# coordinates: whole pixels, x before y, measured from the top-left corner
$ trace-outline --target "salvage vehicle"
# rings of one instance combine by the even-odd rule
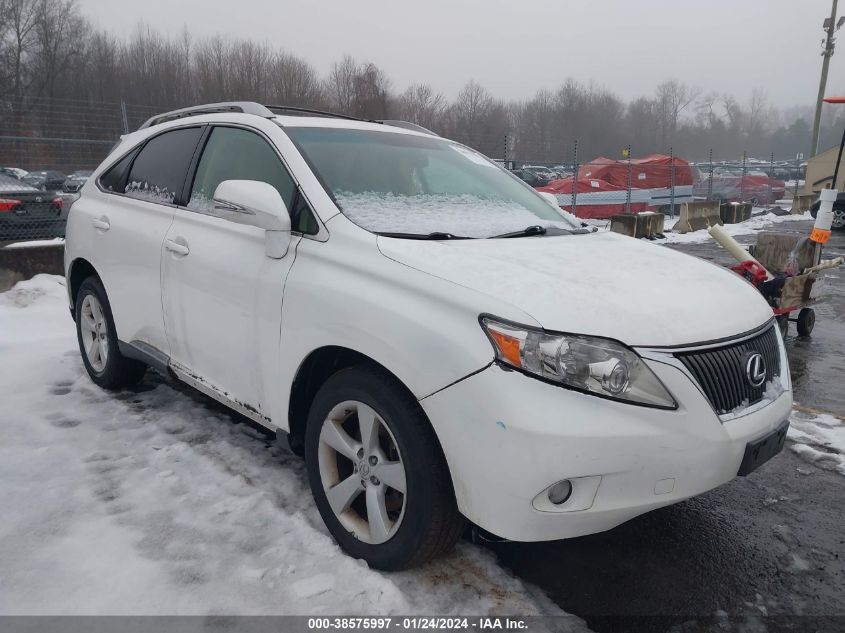
[[[185,383],[287,439],[292,450],[304,455],[312,495],[329,531],[345,551],[376,568],[392,570],[416,566],[448,550],[464,531],[465,522],[498,537],[522,541],[561,539],[603,531],[654,508],[676,503],[753,471],[782,448],[792,404],[790,376],[784,346],[770,308],[755,289],[732,272],[691,256],[609,232],[591,232],[507,171],[466,146],[396,122],[365,121],[313,111],[240,102],[195,107],[159,115],[123,138],[83,187],[69,214],[65,258],[68,295],[84,366],[93,383],[109,390],[141,381],[148,365]],[[720,317],[713,316],[712,298],[719,297]]]

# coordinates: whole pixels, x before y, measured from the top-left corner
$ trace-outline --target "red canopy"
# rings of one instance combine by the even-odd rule
[[[672,167],[674,163],[674,185],[694,185],[694,174],[687,161],[676,157],[672,157],[665,155],[655,154],[640,158],[631,160],[631,187],[639,189],[654,188],[669,188],[672,183]],[[600,157],[578,168],[578,180],[587,178],[600,179],[618,187],[627,188],[628,178],[628,160],[617,161],[604,157]]]
[[[624,200],[627,187],[620,187],[603,180],[595,178],[581,178],[575,181],[572,177],[553,181],[543,187],[537,188],[538,191],[555,194],[570,195],[574,192],[578,194],[577,207],[574,211],[569,204],[560,204],[562,209],[574,213],[577,217],[587,219],[606,219],[626,211]],[[647,210],[648,204],[639,202],[630,204],[630,211],[635,213]],[[612,195],[601,196],[610,193],[617,193]]]

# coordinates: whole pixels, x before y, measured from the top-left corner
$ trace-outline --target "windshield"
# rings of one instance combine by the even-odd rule
[[[484,238],[524,229],[530,226],[556,227],[568,230],[579,228],[518,180],[479,153],[447,140],[392,132],[312,127],[285,127],[286,131],[308,161],[343,213],[359,226],[376,233],[450,234],[458,236]]]

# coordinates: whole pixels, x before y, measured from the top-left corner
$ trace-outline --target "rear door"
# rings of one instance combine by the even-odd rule
[[[268,378],[277,374],[283,286],[294,258],[298,237],[294,237],[286,256],[279,260],[265,256],[265,232],[257,227],[240,225],[208,214],[216,187],[224,180],[254,180],[268,183],[278,190],[290,211],[295,211],[298,189],[271,141],[256,129],[233,126],[216,126],[211,130],[199,160],[185,207],[178,209],[166,237],[162,265],[164,315],[172,366],[182,378],[260,422],[269,422]]]
[[[118,337],[123,342],[140,344],[168,354],[168,347],[161,303],[161,252],[165,235],[172,222],[176,206],[180,201],[186,177],[203,130],[201,125],[170,130],[151,138],[142,146],[126,155],[100,177],[97,185],[106,195],[84,196],[74,204],[74,231],[86,231],[87,251],[103,281],[110,302]],[[81,241],[75,234],[74,241]]]

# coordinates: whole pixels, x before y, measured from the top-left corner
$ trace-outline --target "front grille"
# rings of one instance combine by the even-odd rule
[[[737,343],[729,343],[724,346],[675,354],[697,381],[716,412],[720,415],[730,412],[740,407],[744,408],[760,401],[763,397],[767,383],[780,374],[780,356],[775,328],[771,326],[762,333]],[[766,379],[761,387],[752,387],[746,375],[746,361],[748,352],[759,352],[764,358],[766,369]]]

